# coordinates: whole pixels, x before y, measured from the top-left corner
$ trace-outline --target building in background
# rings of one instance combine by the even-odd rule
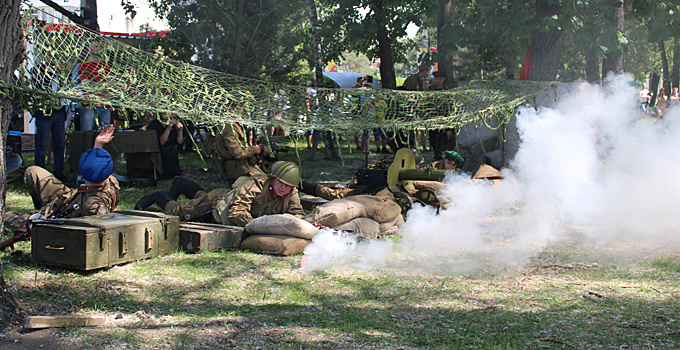
[[[116,0],[97,1],[98,22],[100,27],[100,31],[105,32],[132,33],[147,31],[156,31],[169,29],[166,22],[157,18],[154,11],[150,6],[148,1],[140,0],[130,0],[137,12],[134,18],[127,14],[122,6],[120,1]],[[39,15],[39,19],[52,23],[64,20],[64,16],[39,0],[30,0],[31,5],[45,12]],[[54,2],[69,11],[80,14],[80,0],[54,0]]]

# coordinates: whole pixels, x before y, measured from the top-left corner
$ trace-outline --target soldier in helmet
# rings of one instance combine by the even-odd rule
[[[234,189],[219,188],[206,193],[197,183],[182,177],[175,177],[171,191],[156,191],[141,198],[135,205],[135,209],[142,210],[156,203],[167,214],[176,215],[185,220],[191,220],[211,214],[213,221],[220,224],[244,226],[253,219],[264,215],[288,213],[298,217],[305,216],[296,187],[300,181],[298,166],[291,162],[277,162],[272,167],[271,175],[257,174],[234,184]],[[181,203],[176,200],[182,193],[190,200]]]

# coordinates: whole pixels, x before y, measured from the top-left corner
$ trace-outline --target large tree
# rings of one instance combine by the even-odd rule
[[[186,62],[191,62],[206,68],[238,75],[259,78],[270,78],[278,74],[285,75],[293,71],[302,63],[313,63],[313,54],[302,51],[302,47],[311,48],[311,38],[308,34],[309,26],[307,4],[302,0],[265,0],[257,1],[235,0],[198,0],[194,1],[172,0],[155,0],[150,2],[159,16],[167,19],[172,31],[165,39],[159,42],[168,56]]]
[[[320,0],[326,10],[322,11],[320,32],[324,40],[324,46],[326,50],[326,59],[331,60],[341,58],[344,52],[365,53],[370,59],[380,59],[380,70],[382,86],[386,88],[396,88],[396,79],[394,69],[395,63],[405,63],[409,47],[406,30],[409,24],[421,25],[423,15],[435,4],[434,0],[403,1],[394,0]]]
[[[14,76],[14,71],[22,61],[25,45],[20,23],[20,8],[21,0],[5,0],[3,6],[0,6],[0,33],[4,34],[0,37],[0,81],[7,83],[12,83]],[[2,264],[0,261],[0,329],[12,323],[16,323],[21,319],[22,315],[15,300],[9,291],[5,282],[2,269]],[[6,140],[5,136],[8,132],[12,109],[12,102],[7,94],[0,94],[0,109],[1,121],[0,144],[0,153],[5,154]],[[0,157],[0,228],[3,223],[3,217],[6,207],[5,198],[7,186],[7,180],[5,157]]]

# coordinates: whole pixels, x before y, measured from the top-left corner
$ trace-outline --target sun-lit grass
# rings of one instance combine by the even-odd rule
[[[241,251],[207,252],[196,254],[179,252],[91,272],[80,272],[38,265],[12,256],[7,252],[0,253],[7,282],[28,315],[40,315],[47,305],[63,314],[106,315],[111,322],[106,327],[65,329],[56,334],[75,349],[160,348],[218,349],[227,348],[252,349],[537,349],[615,349],[680,348],[680,285],[680,261],[677,247],[666,247],[663,253],[635,252],[623,244],[595,247],[575,240],[550,245],[517,270],[488,268],[466,274],[395,271],[388,266],[371,270],[341,268],[309,274],[299,272],[301,256],[280,257]],[[282,160],[302,161],[303,177],[318,181],[348,181],[353,171],[364,162],[363,154],[343,148],[344,165],[329,161],[306,162],[309,153],[303,140],[299,138],[297,154],[290,139],[277,140],[289,148],[289,152],[280,154]],[[21,185],[14,184],[7,193],[10,210],[29,210],[31,202]],[[137,199],[157,188],[122,189],[120,209],[132,208]],[[196,153],[185,153],[180,156],[184,167],[203,167]],[[205,176],[196,180],[206,188],[220,187]],[[30,252],[30,242],[22,242],[16,247]],[[163,180],[158,188],[169,189],[170,180]],[[383,155],[374,154],[369,160],[379,159]],[[322,148],[316,158],[323,159]],[[210,162],[206,168],[215,170]]]

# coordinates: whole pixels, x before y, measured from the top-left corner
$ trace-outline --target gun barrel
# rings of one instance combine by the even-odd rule
[[[418,180],[425,181],[441,181],[446,177],[447,170],[435,169],[404,169],[400,171],[398,177],[400,181]]]

